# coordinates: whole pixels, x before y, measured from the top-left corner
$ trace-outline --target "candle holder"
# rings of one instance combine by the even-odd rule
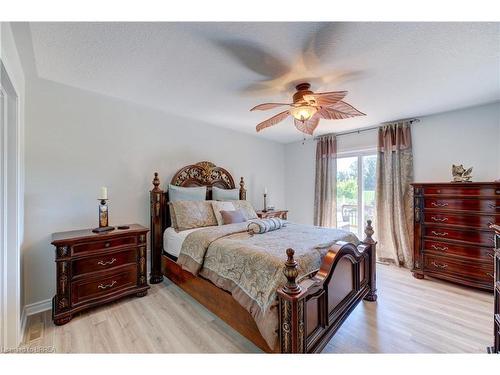
[[[100,202],[98,209],[98,215],[99,227],[92,230],[95,233],[100,233],[110,231],[116,229],[113,227],[108,225],[109,218],[108,211],[107,199],[102,198],[97,200],[101,201]]]
[[[265,193],[263,194],[264,198],[264,207],[262,211],[263,212],[267,212],[267,193]]]

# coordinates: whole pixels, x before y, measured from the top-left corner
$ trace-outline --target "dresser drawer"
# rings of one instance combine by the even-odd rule
[[[137,244],[137,236],[121,236],[123,237],[111,238],[111,239],[88,242],[76,244],[72,246],[72,254],[75,255],[87,252],[92,252],[110,249],[126,246],[132,246]]]
[[[494,243],[493,242],[494,236],[493,232],[474,230],[470,230],[452,229],[447,227],[443,227],[431,225],[425,225],[423,231],[424,237],[426,238],[454,240],[463,241],[485,246],[493,247]]]
[[[436,255],[447,256],[447,255],[452,256],[467,258],[473,260],[477,260],[493,264],[494,258],[494,253],[493,249],[483,247],[475,246],[467,246],[459,245],[452,243],[429,240],[425,239],[424,242],[423,249],[425,253]]]
[[[459,210],[464,211],[479,211],[493,213],[500,213],[500,199],[469,199],[441,198],[437,198],[424,197],[424,205],[425,209]]]
[[[100,278],[98,277],[93,277],[83,278],[77,281],[71,282],[71,298],[73,306],[106,296],[113,294],[124,289],[136,287],[137,283],[137,265],[124,266],[115,272]]]
[[[494,286],[493,278],[493,265],[486,265],[482,266],[477,264],[472,264],[468,262],[461,262],[449,257],[444,256],[424,255],[424,271],[426,271],[447,276],[470,280],[471,281],[476,281],[492,287]]]
[[[424,195],[442,195],[465,196],[486,196],[490,197],[499,196],[500,198],[500,187],[490,187],[472,186],[468,187],[464,186],[430,186],[428,187],[423,187],[422,190]]]
[[[72,262],[72,275],[75,277],[100,271],[107,270],[128,264],[136,264],[137,260],[137,248],[131,248],[122,251],[111,253],[107,253],[84,258],[79,259]]]
[[[463,227],[474,228],[479,228],[488,230],[490,226],[500,220],[500,216],[490,215],[465,215],[449,213],[444,211],[442,212],[425,212],[424,217],[424,222],[431,224],[437,224],[454,225]]]

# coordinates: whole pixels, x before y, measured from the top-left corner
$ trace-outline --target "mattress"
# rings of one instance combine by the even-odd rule
[[[203,229],[209,228],[211,227],[195,228],[177,232],[173,227],[169,227],[164,231],[163,240],[163,249],[169,254],[175,257],[178,257],[182,247],[183,242],[189,234],[198,230]]]

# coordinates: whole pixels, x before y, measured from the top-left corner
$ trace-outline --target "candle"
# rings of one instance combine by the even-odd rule
[[[107,187],[101,187],[101,192],[99,200],[100,199],[108,199],[107,194]]]
[[[268,192],[267,187],[265,187],[264,190],[264,194],[267,194]]]

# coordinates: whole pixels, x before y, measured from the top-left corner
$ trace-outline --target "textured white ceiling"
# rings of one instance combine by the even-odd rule
[[[322,120],[316,134],[354,129],[396,119],[419,116],[500,100],[500,23],[183,23],[30,23],[37,74],[42,78],[157,108],[172,113],[282,142],[302,139],[302,135],[294,128],[291,118],[256,135],[254,125],[279,111],[249,112],[250,108],[262,102],[290,101],[294,82],[312,80],[314,91],[349,90],[346,101],[367,114],[366,117],[332,121]]]

